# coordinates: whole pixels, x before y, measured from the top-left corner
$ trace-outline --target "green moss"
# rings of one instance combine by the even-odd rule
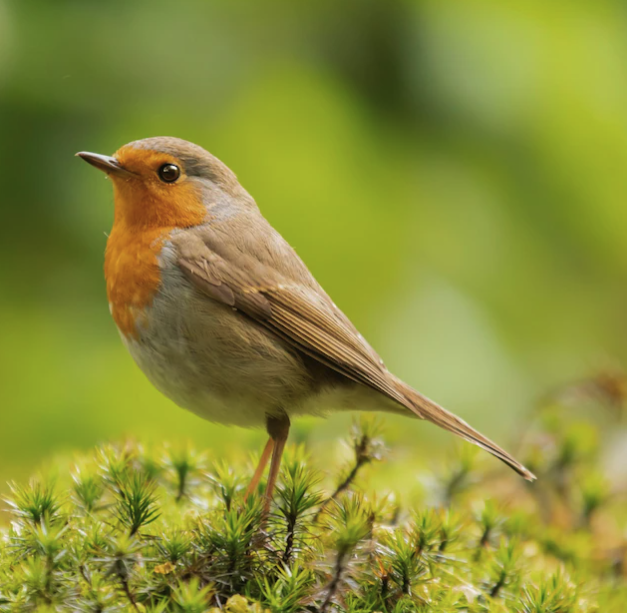
[[[555,420],[528,442],[528,456],[539,457],[533,440],[543,441],[541,484],[528,486],[509,473],[481,474],[471,453],[457,454],[440,473],[425,479],[433,485],[426,495],[443,501],[443,505],[406,509],[393,497],[381,497],[363,487],[356,491],[361,468],[385,454],[379,426],[363,419],[352,432],[353,465],[338,467],[331,479],[340,485],[325,491],[321,474],[301,447],[288,448],[270,516],[264,522],[260,496],[244,500],[243,489],[250,472],[219,463],[210,468],[205,456],[190,448],[147,449],[133,444],[104,447],[77,461],[66,487],[41,479],[12,487],[10,526],[5,529],[0,552],[0,611],[164,612],[173,611],[199,613],[216,608],[235,613],[359,612],[584,613],[627,610],[627,594],[623,578],[624,539],[618,527],[624,519],[621,506],[610,504],[609,486],[585,437],[572,437],[573,430],[557,428]],[[614,548],[601,544],[601,539],[615,538]]]

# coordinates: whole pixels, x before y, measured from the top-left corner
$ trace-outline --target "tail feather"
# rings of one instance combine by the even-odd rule
[[[502,461],[526,479],[532,481],[536,479],[535,475],[526,468],[512,456],[489,439],[473,428],[460,418],[446,410],[418,392],[412,389],[398,379],[398,389],[407,400],[406,406],[420,418],[427,420],[442,428],[455,434],[487,451]]]

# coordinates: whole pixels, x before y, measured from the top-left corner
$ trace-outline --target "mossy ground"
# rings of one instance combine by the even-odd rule
[[[606,411],[604,420],[574,418],[572,408],[550,401],[536,416],[521,446],[522,457],[540,478],[530,486],[505,469],[489,475],[476,467],[476,452],[466,444],[437,471],[424,474],[424,503],[408,509],[390,492],[372,492],[361,477],[362,467],[385,456],[380,422],[366,418],[357,421],[349,439],[354,454],[350,464],[332,469],[308,458],[303,447],[288,448],[270,516],[263,522],[260,495],[244,500],[244,491],[253,467],[208,462],[204,455],[186,446],[151,449],[132,443],[102,447],[76,460],[70,475],[13,486],[9,503],[12,517],[0,546],[0,611],[164,612],[204,612],[215,608],[233,612],[397,612],[401,611],[555,613],[627,611],[625,511],[625,493],[600,470],[599,451],[606,430],[614,427],[621,411]]]

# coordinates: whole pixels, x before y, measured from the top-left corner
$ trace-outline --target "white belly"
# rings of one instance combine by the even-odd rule
[[[243,315],[202,295],[186,280],[179,269],[164,270],[163,285],[168,290],[159,292],[148,311],[147,323],[139,329],[139,338],[122,337],[133,358],[155,387],[179,405],[210,421],[243,426],[260,426],[265,424],[266,415],[279,412],[296,413],[312,393],[314,384],[300,357],[281,340],[270,335]]]

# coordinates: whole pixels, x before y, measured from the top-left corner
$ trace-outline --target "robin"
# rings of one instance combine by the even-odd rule
[[[105,274],[110,312],[131,355],[155,387],[179,405],[210,421],[247,427],[266,426],[269,437],[247,492],[255,491],[269,460],[270,470],[265,493],[265,510],[269,507],[292,417],[307,414],[319,415],[332,410],[357,410],[390,412],[427,420],[490,452],[528,480],[536,478],[521,463],[467,423],[418,392],[388,371],[382,360],[322,288],[293,249],[266,220],[251,197],[226,165],[198,145],[169,136],[134,141],[120,148],[112,157],[86,152],[76,154],[108,175],[114,185],[114,223],[106,245]]]

